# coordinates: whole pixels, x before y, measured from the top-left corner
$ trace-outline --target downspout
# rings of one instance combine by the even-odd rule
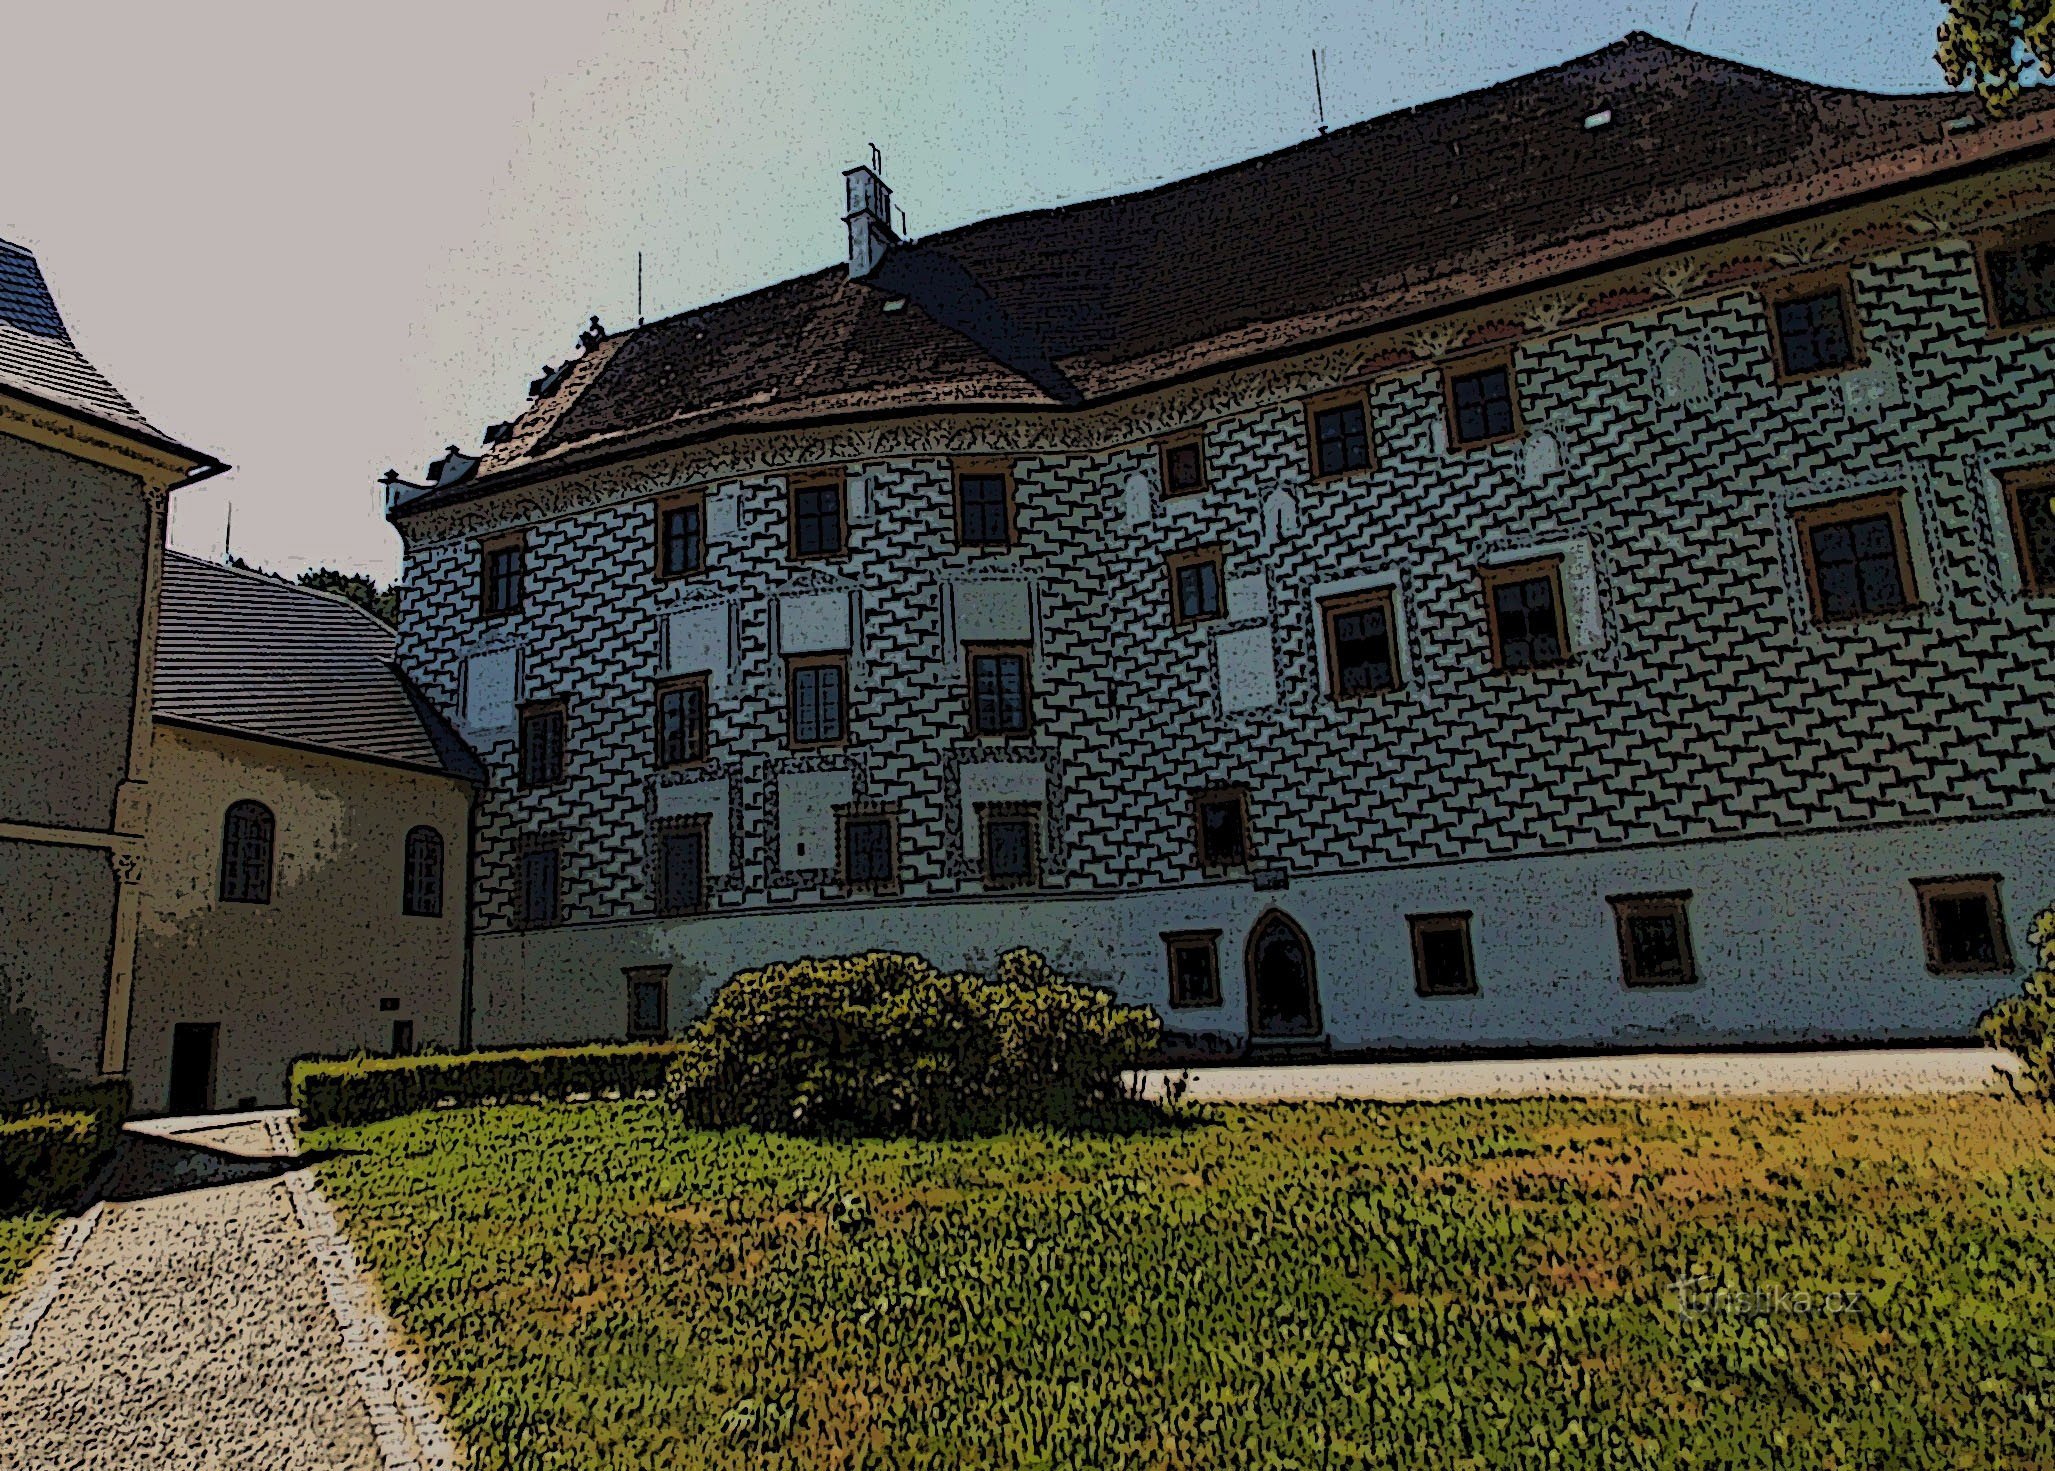
[[[478,814],[483,795],[483,782],[471,783],[465,848],[466,860],[466,879],[464,897],[464,932],[461,977],[459,1050],[469,1052],[473,1046],[475,902],[477,879],[477,850]]]

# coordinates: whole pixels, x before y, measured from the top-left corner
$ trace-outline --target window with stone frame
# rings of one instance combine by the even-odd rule
[[[1222,1004],[1218,955],[1219,930],[1165,932],[1162,936],[1167,953],[1169,1004],[1174,1009],[1214,1008]]]
[[[2055,596],[2055,464],[2008,470],[2001,474],[2023,588],[2029,596]]]
[[[1350,388],[1316,396],[1306,401],[1305,408],[1309,461],[1313,480],[1320,481],[1375,468],[1369,401],[1362,388]]]
[[[1915,880],[1928,967],[1935,974],[2010,974],[2014,966],[1999,895],[2000,879],[1995,875],[1965,876]]]
[[[1024,645],[1000,644],[966,644],[965,649],[969,695],[970,727],[977,736],[1024,736],[1032,727],[1032,685],[1029,664],[1029,649]]]
[[[1999,331],[2025,330],[2055,321],[2055,214],[2048,214],[1984,237],[1978,248],[1979,273],[1989,325]]]
[[[1443,373],[1444,403],[1449,442],[1452,448],[1469,449],[1501,443],[1518,437],[1523,430],[1514,365],[1509,354],[1450,366]]]
[[[846,551],[846,479],[840,471],[830,473],[793,476],[788,482],[788,555],[794,559],[840,556]]]
[[[708,905],[708,850],[710,819],[702,813],[661,819],[655,831],[656,907],[660,915],[675,916],[703,913]]]
[[[999,460],[958,460],[953,469],[957,545],[967,548],[1000,548],[1012,546],[1016,541],[1015,482],[1010,462]]]
[[[518,711],[519,785],[529,789],[547,787],[561,783],[565,776],[567,729],[567,703],[561,699],[524,703]]]
[[[1481,569],[1493,669],[1510,672],[1551,667],[1569,662],[1570,652],[1560,557],[1551,556]]]
[[[1386,588],[1330,596],[1320,601],[1330,698],[1338,704],[1350,703],[1398,688],[1396,623],[1393,591]]]
[[[1251,847],[1248,828],[1248,793],[1243,786],[1219,786],[1205,789],[1194,794],[1192,801],[1196,865],[1204,871],[1212,872],[1247,867],[1251,860]]]
[[[889,894],[898,892],[900,884],[897,814],[889,810],[857,807],[837,811],[838,868],[842,888],[853,893]]]
[[[685,577],[704,571],[706,564],[706,511],[704,494],[695,492],[665,497],[655,504],[656,574],[661,580]]]
[[[1793,382],[1862,365],[1864,357],[1854,309],[1852,284],[1846,266],[1786,279],[1765,292],[1777,381]]]
[[[1806,507],[1793,513],[1812,612],[1818,624],[1839,624],[1900,613],[1918,606],[1901,497],[1892,493]]]
[[[525,602],[526,546],[524,533],[512,533],[480,543],[479,592],[480,617],[488,618],[506,616],[521,612]]]
[[[1166,498],[1196,493],[1206,489],[1207,479],[1203,433],[1197,429],[1163,439],[1158,445],[1163,493]]]
[[[686,767],[704,762],[709,755],[708,722],[709,675],[695,674],[659,681],[655,688],[654,711],[655,764],[660,768]]]
[[[991,889],[1033,888],[1041,884],[1040,839],[1040,810],[1037,803],[981,803],[976,806],[980,829],[981,863],[984,887]]]
[[[1422,996],[1473,995],[1478,990],[1470,937],[1471,914],[1466,911],[1411,915],[1407,917],[1413,955],[1417,994]]]
[[[1225,615],[1224,572],[1224,554],[1217,545],[1174,552],[1165,559],[1171,605],[1171,623],[1175,627],[1217,619]]]
[[[848,740],[848,659],[845,653],[792,656],[787,659],[788,695],[788,745],[796,749],[843,745]]]
[[[1690,938],[1687,907],[1690,896],[1688,891],[1608,897],[1614,912],[1624,981],[1629,987],[1692,985],[1697,979]]]
[[[628,993],[628,1015],[626,1035],[630,1041],[660,1039],[668,1034],[668,980],[670,969],[669,965],[627,967],[624,971]]]

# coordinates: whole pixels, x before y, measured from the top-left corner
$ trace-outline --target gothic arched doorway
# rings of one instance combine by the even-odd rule
[[[1302,1038],[1319,1036],[1322,1030],[1312,947],[1303,930],[1281,911],[1271,910],[1260,919],[1250,933],[1245,956],[1251,1035],[1260,1038]]]

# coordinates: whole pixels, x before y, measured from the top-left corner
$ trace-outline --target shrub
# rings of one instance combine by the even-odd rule
[[[1002,957],[992,978],[940,970],[917,956],[884,952],[780,964],[738,974],[716,994],[705,1017],[692,1027],[670,1072],[668,1097],[690,1122],[717,1127],[738,1125],[805,1134],[900,1133],[926,1137],[966,1134],[1023,1124],[1072,1122],[1115,1097],[1122,1072],[1139,1064],[1155,1046],[1161,1023],[1147,1008],[1116,1006],[1107,992],[1064,980],[1038,954],[1016,949]]]
[[[125,1081],[86,1084],[0,1111],[0,1216],[65,1207],[71,1203],[117,1143],[130,1096]]]
[[[2046,1101],[2055,1097],[2055,908],[2038,915],[2032,933],[2040,964],[2024,983],[2022,994],[2002,1000],[1985,1013],[1980,1022],[1980,1032],[1990,1045],[2009,1050],[2022,1064],[2016,1081],[2021,1089]]]
[[[291,1095],[303,1127],[364,1124],[450,1103],[473,1104],[491,1100],[562,1100],[578,1095],[657,1093],[663,1089],[667,1067],[680,1052],[679,1042],[655,1042],[388,1057],[359,1056],[338,1060],[306,1060],[293,1066]]]

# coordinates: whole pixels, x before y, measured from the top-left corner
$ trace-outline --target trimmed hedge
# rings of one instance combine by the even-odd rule
[[[127,1112],[129,1093],[126,1083],[119,1081],[86,1085],[8,1108],[0,1116],[0,1214],[18,1214],[69,1206],[114,1147]]]
[[[1148,1008],[1116,1006],[1109,992],[1065,980],[1032,950],[1007,951],[992,978],[940,971],[919,956],[884,952],[794,962],[738,974],[714,996],[706,1016],[691,1028],[670,1077],[668,1098],[692,1124],[814,1134],[905,1134],[922,1137],[965,1135],[1023,1125],[1075,1123],[1118,1098],[1122,1074],[1146,1060],[1160,1040],[1161,1022]]]
[[[294,1066],[290,1092],[303,1127],[364,1124],[448,1104],[464,1105],[495,1101],[560,1101],[575,1096],[657,1094],[664,1086],[667,1068],[684,1044],[666,1041],[498,1051],[301,1061]]]
[[[2047,1102],[2055,1101],[2055,908],[2039,914],[2031,932],[2039,957],[2038,967],[2025,981],[2022,994],[1999,1001],[1980,1018],[1980,1032],[1989,1044],[2012,1052],[2022,1063],[2016,1081],[2021,1091]]]

